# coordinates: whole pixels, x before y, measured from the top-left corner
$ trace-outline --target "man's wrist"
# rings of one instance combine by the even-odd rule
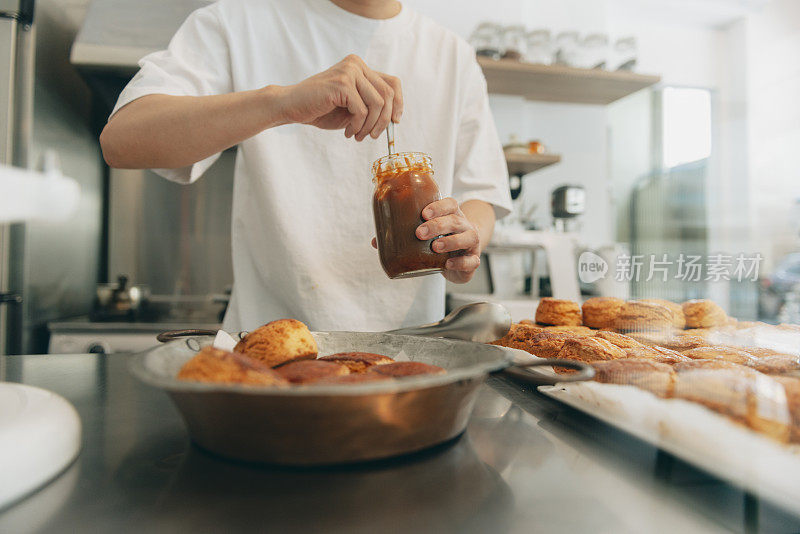
[[[289,117],[287,111],[286,100],[288,92],[288,86],[269,85],[257,90],[258,108],[264,111],[263,121],[265,129],[287,124],[292,122]]]

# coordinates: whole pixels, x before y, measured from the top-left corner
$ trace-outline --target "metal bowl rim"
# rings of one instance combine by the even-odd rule
[[[449,370],[443,375],[425,375],[361,384],[314,384],[283,387],[253,386],[237,384],[222,384],[182,381],[173,377],[169,378],[155,375],[145,367],[146,357],[153,351],[170,345],[185,344],[186,339],[172,341],[133,355],[129,362],[129,370],[141,381],[151,386],[173,393],[233,393],[246,395],[307,397],[320,396],[350,396],[380,394],[393,394],[422,389],[449,385],[464,380],[472,380],[509,367],[515,358],[513,352],[502,347],[459,340],[445,340],[450,343],[473,346],[481,344],[499,355],[498,359]],[[418,342],[421,336],[412,336],[380,333],[380,335],[413,339]],[[213,340],[213,336],[198,336],[191,339],[204,340]],[[313,334],[335,334],[341,332],[313,332]]]

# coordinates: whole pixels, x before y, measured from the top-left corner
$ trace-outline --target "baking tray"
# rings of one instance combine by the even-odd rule
[[[684,461],[772,502],[800,516],[800,447],[796,445],[784,445],[756,433],[698,404],[679,399],[663,399],[632,386],[583,382],[538,387],[539,392],[600,420],[637,438],[668,452]]]

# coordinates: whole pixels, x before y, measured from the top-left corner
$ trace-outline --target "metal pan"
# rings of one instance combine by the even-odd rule
[[[185,420],[191,439],[201,447],[223,456],[240,460],[290,465],[316,465],[350,463],[384,458],[415,452],[454,438],[464,431],[473,407],[477,389],[489,374],[510,368],[559,365],[580,371],[568,377],[541,374],[543,383],[583,380],[592,378],[593,368],[579,362],[535,359],[523,352],[490,345],[454,340],[379,333],[338,332],[314,332],[320,356],[347,351],[360,351],[384,354],[399,361],[410,360],[441,366],[448,371],[443,375],[426,375],[396,380],[358,384],[297,386],[280,388],[186,382],[175,378],[180,368],[201,347],[212,343],[214,337],[206,336],[172,341],[134,356],[129,364],[133,374],[149,385],[165,390],[169,394]]]

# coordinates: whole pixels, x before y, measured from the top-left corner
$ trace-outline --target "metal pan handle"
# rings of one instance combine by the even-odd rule
[[[582,381],[591,380],[595,374],[594,368],[592,366],[582,362],[562,359],[543,359],[535,361],[516,363],[504,371],[513,376],[524,380],[536,385],[554,385],[557,383]],[[531,367],[538,367],[540,366],[553,367],[555,366],[573,369],[578,371],[577,373],[565,375],[554,375],[541,373],[530,370]]]
[[[209,336],[214,336],[217,334],[217,330],[203,329],[184,329],[182,330],[177,330],[162,332],[156,336],[157,341],[164,343],[176,339],[186,337]]]

